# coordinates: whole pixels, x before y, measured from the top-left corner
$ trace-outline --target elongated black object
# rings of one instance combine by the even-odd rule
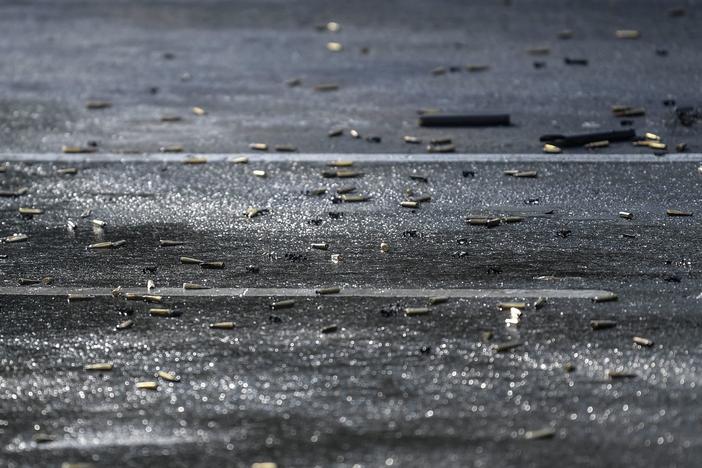
[[[429,114],[420,116],[419,121],[419,125],[425,127],[453,127],[476,126],[506,126],[510,125],[510,114],[456,115]]]
[[[539,141],[552,144],[561,147],[566,147],[581,146],[593,142],[606,140],[611,142],[632,140],[637,135],[634,129],[617,131],[602,132],[574,135],[568,136],[557,134],[550,134],[541,136]]]

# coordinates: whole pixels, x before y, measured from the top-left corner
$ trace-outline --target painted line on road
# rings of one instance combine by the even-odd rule
[[[591,289],[428,289],[424,288],[406,289],[345,288],[338,293],[329,296],[376,298],[417,298],[438,297],[461,298],[503,298],[507,297],[534,298],[542,297],[553,298],[590,299],[595,297],[612,294],[608,291]],[[121,291],[125,293],[130,293],[159,295],[169,297],[313,297],[320,296],[311,288],[219,288],[195,290],[187,290],[180,288],[160,288],[148,292],[143,288],[128,288]],[[108,288],[33,287],[0,287],[0,296],[66,296],[70,294],[81,294],[99,297],[107,297],[112,296],[112,289]]]
[[[569,162],[580,163],[584,162],[599,163],[615,162],[646,163],[702,162],[702,154],[698,153],[674,154],[658,157],[651,154],[602,154],[584,153],[562,154],[553,155],[536,153],[531,154],[388,154],[318,153],[233,153],[227,154],[215,153],[211,154],[197,153],[168,154],[160,153],[129,154],[109,153],[77,154],[48,153],[0,153],[0,161],[15,162],[68,162],[72,163],[111,162],[136,163],[143,162],[161,162],[180,163],[190,155],[204,156],[211,162],[225,162],[237,157],[246,156],[253,162],[327,162],[331,160],[342,159],[363,163],[462,162],[552,162],[565,163]]]

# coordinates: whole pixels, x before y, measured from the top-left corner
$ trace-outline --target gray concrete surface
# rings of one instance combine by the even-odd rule
[[[682,106],[700,107],[700,4],[696,1],[366,1],[213,0],[3,1],[0,8],[0,238],[26,233],[26,242],[0,242],[0,467],[248,466],[268,460],[280,467],[399,467],[695,466],[702,455],[699,402],[701,338],[700,121],[682,125],[675,112]],[[638,133],[655,132],[669,145],[664,155],[624,142],[594,152],[576,148],[559,155],[541,154],[540,135],[626,128],[609,110],[614,103],[645,107],[646,115],[630,119]],[[419,107],[454,112],[509,111],[515,125],[501,128],[418,129],[415,121]],[[253,142],[295,145],[300,153],[249,153],[249,164],[231,164]],[[328,161],[350,159],[360,178],[322,178]],[[466,216],[523,216],[522,222],[490,228],[465,224]],[[427,139],[451,136],[458,154],[425,154]],[[511,313],[497,309],[501,301],[527,301],[518,326],[504,324]],[[111,290],[145,293],[150,279],[161,305],[129,300]],[[337,189],[350,185],[370,199],[362,203],[339,203]],[[452,297],[419,316],[406,316],[404,308],[424,306],[438,294]],[[181,255],[225,263],[222,270],[181,264]],[[60,154],[62,145],[87,146],[92,141],[97,152],[80,156]],[[432,74],[432,69],[487,64],[487,71]],[[415,210],[398,206],[410,194],[432,198]],[[89,244],[122,240],[126,243],[114,249],[88,250]],[[504,170],[537,170],[537,178],[506,177]],[[638,40],[616,39],[617,29],[639,29]],[[340,90],[321,94],[311,88],[319,83],[339,83]],[[112,362],[112,371],[85,371],[86,363]],[[207,154],[207,165],[182,165],[192,154]],[[316,30],[330,19],[342,24],[338,34]],[[152,307],[170,308],[177,316],[164,318],[149,315]],[[349,137],[351,127],[365,136],[381,136],[380,144]],[[591,320],[615,320],[616,327],[593,331]],[[109,109],[86,110],[88,100],[109,100]],[[182,144],[183,154],[159,154],[160,146]],[[293,308],[271,310],[271,302],[296,298]],[[342,287],[341,295],[318,296],[313,289]],[[242,214],[249,206],[270,211],[249,220]],[[137,381],[157,381],[157,391],[136,390]],[[235,321],[234,330],[210,329],[210,323]],[[588,59],[588,66],[565,65],[564,57]],[[553,437],[534,441],[529,434],[547,428]],[[606,292],[616,292],[617,302],[592,302]],[[177,374],[179,383],[155,376],[160,369]],[[691,217],[667,217],[666,209],[691,211]],[[184,246],[160,247],[159,239],[183,240]],[[20,207],[43,209],[42,215],[22,216]],[[184,281],[213,288],[184,292]],[[342,42],[344,51],[332,54],[324,44]],[[547,55],[529,55],[530,47],[550,47]],[[402,142],[407,134],[423,138],[420,146]],[[94,295],[89,301],[67,301],[75,293]],[[344,127],[344,136],[328,138],[329,128]],[[685,16],[670,17],[670,8],[685,7]],[[650,347],[633,343],[635,335],[653,341]],[[688,153],[675,155],[677,143],[688,143]],[[573,31],[572,39],[557,38],[565,28]],[[536,297],[547,297],[544,307],[534,308]],[[206,115],[194,116],[192,106],[204,107]],[[131,329],[114,328],[129,319]],[[73,166],[75,175],[56,172]],[[323,241],[329,250],[310,248]]]

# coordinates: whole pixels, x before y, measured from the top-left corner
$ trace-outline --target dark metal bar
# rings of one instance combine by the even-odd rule
[[[636,137],[636,133],[634,129],[629,129],[627,130],[591,133],[567,136],[563,135],[555,134],[544,135],[540,137],[540,141],[553,144],[560,147],[566,147],[581,146],[593,142],[606,140],[610,142],[623,141],[631,140]]]
[[[425,127],[453,127],[476,126],[506,126],[510,125],[510,114],[470,115],[448,115],[430,114],[420,116],[419,121],[419,125]]]

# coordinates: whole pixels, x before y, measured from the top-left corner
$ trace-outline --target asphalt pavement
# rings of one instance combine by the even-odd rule
[[[699,112],[702,67],[697,54],[702,36],[698,1],[602,0],[585,2],[553,0],[405,1],[246,0],[156,1],[5,1],[0,4],[0,25],[5,32],[0,40],[0,135],[3,149],[14,152],[60,152],[63,145],[83,145],[95,141],[104,152],[156,152],[164,145],[181,145],[186,152],[234,152],[248,150],[248,144],[293,145],[302,153],[385,153],[424,152],[425,145],[407,145],[401,140],[406,134],[429,138],[452,136],[458,153],[539,153],[539,136],[548,133],[578,133],[629,128],[657,133],[672,147],[687,142],[690,151],[700,151],[699,124],[683,126],[674,109],[691,106]],[[421,109],[455,113],[505,112],[511,114],[513,126],[475,129],[416,129],[417,111]],[[644,108],[645,116],[617,119],[610,110],[616,104]],[[617,30],[638,30],[639,39],[617,39]],[[109,101],[110,108],[86,109],[88,101]],[[327,138],[329,129],[346,128],[346,137]],[[315,92],[318,84],[337,84],[338,91]],[[337,32],[317,29],[332,21],[341,27]],[[567,65],[564,59],[586,60],[588,65]],[[343,50],[331,53],[326,44],[339,43]],[[356,129],[363,138],[348,138],[348,130]],[[200,107],[207,115],[193,115],[191,108]],[[381,137],[381,143],[366,142],[368,136]],[[624,152],[646,152],[646,148],[626,148]],[[682,7],[684,16],[670,14]],[[623,152],[614,148],[598,152]]]
[[[695,466],[702,455],[698,404],[702,329],[700,152],[700,5],[694,1],[352,1],[7,1],[0,3],[0,257],[0,466],[14,467],[388,467]],[[634,128],[639,137],[597,148],[564,148],[563,154],[543,154],[540,135],[584,133]],[[417,127],[419,113],[509,112],[511,126],[437,129]],[[450,140],[450,153],[428,153],[432,140]],[[613,105],[631,106],[632,116],[614,115]],[[338,85],[337,90],[314,90],[319,84]]]

